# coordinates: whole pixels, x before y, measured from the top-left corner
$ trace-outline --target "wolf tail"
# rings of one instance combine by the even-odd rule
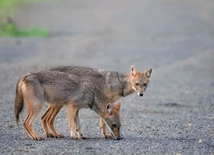
[[[24,106],[24,102],[23,95],[21,87],[23,81],[26,79],[27,75],[23,77],[18,80],[16,87],[16,94],[14,104],[14,111],[15,117],[17,124],[19,121],[19,115],[21,111],[22,111]]]

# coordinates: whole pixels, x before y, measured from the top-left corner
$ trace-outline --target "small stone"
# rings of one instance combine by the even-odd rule
[[[190,123],[189,122],[188,127],[192,127],[192,125],[194,124]]]
[[[198,142],[198,143],[202,143],[202,139],[201,138]]]
[[[111,146],[111,148],[116,148],[113,146]]]

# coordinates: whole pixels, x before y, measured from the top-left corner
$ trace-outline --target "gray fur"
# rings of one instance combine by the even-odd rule
[[[126,92],[127,82],[127,78],[126,80],[127,75],[119,72],[113,71],[108,71],[100,69],[95,69],[86,67],[78,66],[60,66],[50,69],[50,71],[57,71],[66,73],[74,75],[81,77],[85,77],[89,80],[101,90],[101,91],[108,90],[111,92],[110,96],[108,96],[109,100],[112,102],[116,101],[118,98],[126,96],[132,93],[134,91],[128,92]]]
[[[17,84],[15,104],[15,115],[18,122],[19,114],[23,108],[23,101],[28,105],[28,111],[27,116],[23,124],[25,128],[33,139],[38,140],[42,139],[35,132],[32,127],[34,120],[38,113],[42,108],[45,101],[53,105],[54,107],[61,108],[62,106],[67,104],[70,123],[71,134],[72,138],[76,139],[76,133],[78,134],[78,138],[82,138],[78,113],[79,109],[84,108],[90,108],[93,110],[104,120],[111,130],[113,137],[117,139],[120,137],[120,131],[119,133],[120,125],[119,108],[114,108],[113,104],[109,103],[109,100],[105,94],[97,87],[86,77],[81,77],[74,75],[61,72],[53,71],[43,71],[39,72],[32,72],[26,75],[19,80]],[[53,116],[49,123],[50,128],[55,137],[63,137],[56,133],[51,121],[53,121],[55,116]],[[46,122],[45,112],[42,119],[44,119],[42,124],[47,136],[49,135],[48,132]],[[116,128],[111,128],[114,123],[118,124]],[[58,112],[54,113],[57,114]]]
[[[26,77],[25,82],[28,88],[29,85],[33,87],[36,98],[42,102],[47,101],[48,103],[55,104],[66,104],[71,103],[77,106],[88,108],[88,107],[96,111],[97,112],[99,112],[101,107],[97,106],[101,104],[97,103],[109,104],[109,101],[101,91],[95,86],[86,78],[80,78],[74,75],[53,71],[43,71],[39,72],[36,72],[29,74],[27,78]]]

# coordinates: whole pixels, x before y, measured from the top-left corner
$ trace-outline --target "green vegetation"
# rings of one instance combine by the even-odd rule
[[[44,37],[48,36],[49,32],[49,30],[47,29],[43,29],[36,27],[31,28],[26,30],[19,29],[16,25],[11,19],[16,15],[18,5],[29,2],[37,2],[42,0],[0,0],[0,37]]]
[[[15,14],[15,10],[14,8],[21,2],[25,2],[22,0],[0,0],[0,17],[2,18],[6,16],[11,16]]]
[[[43,29],[35,27],[25,30],[18,29],[15,25],[11,23],[6,23],[8,24],[5,24],[1,26],[0,27],[0,36],[3,37],[8,37],[12,36],[21,37],[44,37],[48,36],[49,32],[48,29]]]

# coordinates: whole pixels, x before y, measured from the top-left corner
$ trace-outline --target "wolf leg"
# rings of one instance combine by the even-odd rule
[[[48,113],[50,113],[48,118],[47,119],[47,123],[53,135],[53,137],[58,138],[63,138],[64,136],[60,134],[57,134],[56,131],[54,127],[54,121],[56,116],[62,107],[64,105],[51,105],[50,107],[52,110]]]
[[[43,107],[43,103],[37,102],[33,103],[33,102],[26,101],[26,102],[28,105],[28,109],[27,116],[23,124],[23,125],[27,131],[30,135],[32,139],[36,140],[40,140],[43,138],[41,137],[36,134],[34,129],[33,128],[33,124],[34,120],[39,112],[42,108]]]
[[[111,135],[106,133],[106,124],[102,118],[100,118],[100,128],[103,135],[106,139],[111,138]]]
[[[41,118],[42,124],[43,129],[47,137],[52,137],[54,136],[50,133],[49,132],[47,124],[47,120],[51,112],[49,111],[52,110],[49,104],[48,107],[44,114],[43,114]]]
[[[70,132],[72,139],[77,139],[78,137],[76,131],[77,126],[75,118],[76,114],[78,110],[79,109],[73,106],[72,105],[70,102],[69,104],[67,104],[68,113],[70,128]]]
[[[81,131],[80,123],[79,116],[79,110],[77,110],[76,114],[75,119],[77,126],[76,125],[76,130],[78,137],[78,139],[86,139],[83,135]]]

